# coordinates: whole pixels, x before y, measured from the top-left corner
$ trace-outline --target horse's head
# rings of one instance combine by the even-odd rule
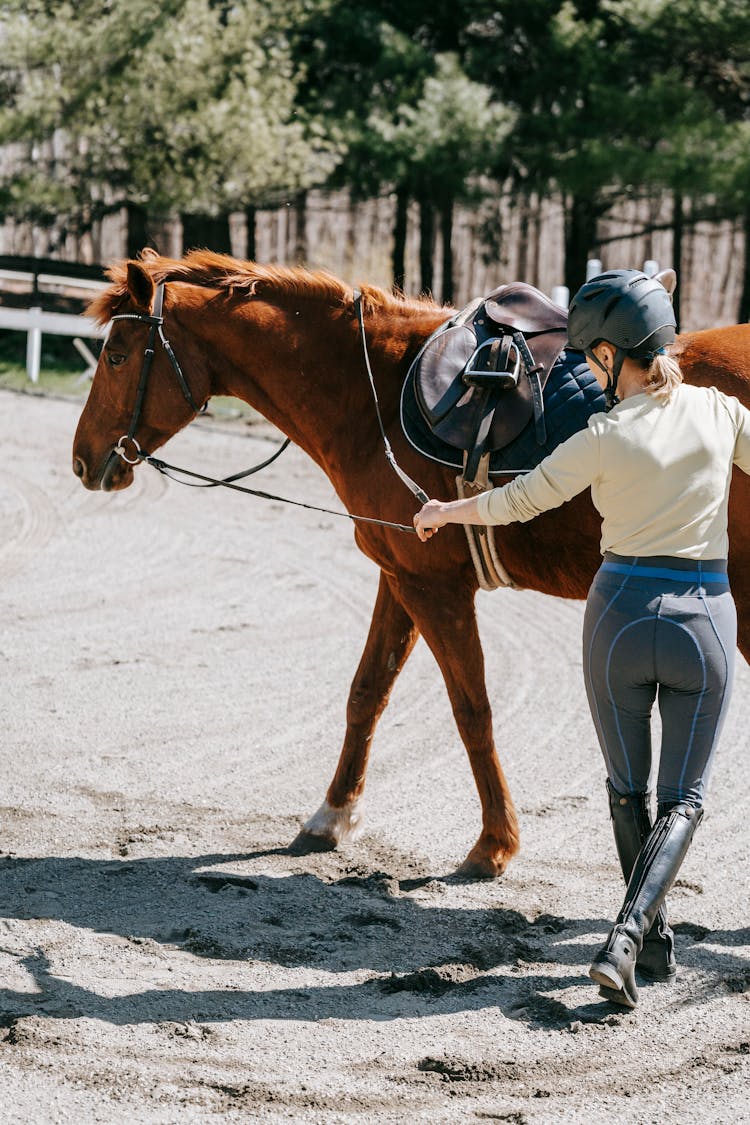
[[[139,449],[152,453],[192,419],[209,395],[209,379],[196,354],[194,342],[182,334],[173,301],[165,293],[165,285],[155,283],[154,273],[159,258],[145,255],[143,261],[130,261],[112,269],[113,286],[92,304],[91,312],[103,323],[112,322],[94,376],[91,390],[79,422],[73,444],[73,470],[87,489],[110,491],[130,486]],[[177,357],[185,364],[185,374]]]

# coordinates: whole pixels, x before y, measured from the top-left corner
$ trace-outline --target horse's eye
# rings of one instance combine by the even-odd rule
[[[107,351],[107,360],[110,365],[114,367],[117,367],[121,365],[126,361],[127,357],[126,354]]]

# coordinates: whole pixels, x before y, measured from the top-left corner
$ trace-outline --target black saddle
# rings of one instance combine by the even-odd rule
[[[406,380],[412,384],[416,402],[431,433],[440,442],[467,453],[463,479],[474,481],[482,455],[507,447],[522,432],[533,417],[538,445],[547,444],[543,391],[553,365],[566,343],[568,314],[531,285],[519,282],[502,286],[483,299],[477,299],[432,334],[414,361]]]

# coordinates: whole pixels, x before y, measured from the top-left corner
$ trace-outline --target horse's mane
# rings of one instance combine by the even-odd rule
[[[146,249],[136,261],[157,283],[175,281],[249,297],[258,296],[283,298],[287,297],[316,299],[338,308],[352,304],[352,288],[328,271],[278,265],[264,265],[205,250],[191,250],[181,259],[169,259]],[[87,311],[100,325],[106,323],[127,295],[127,259],[113,264],[106,271],[112,285],[92,302]],[[366,307],[375,310],[418,313],[437,306],[431,300],[394,294],[372,285],[364,284],[360,287]]]

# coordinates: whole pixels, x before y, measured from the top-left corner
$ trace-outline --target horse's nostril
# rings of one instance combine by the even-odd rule
[[[85,467],[82,461],[77,457],[73,457],[73,471],[77,476],[82,478],[85,471]]]

